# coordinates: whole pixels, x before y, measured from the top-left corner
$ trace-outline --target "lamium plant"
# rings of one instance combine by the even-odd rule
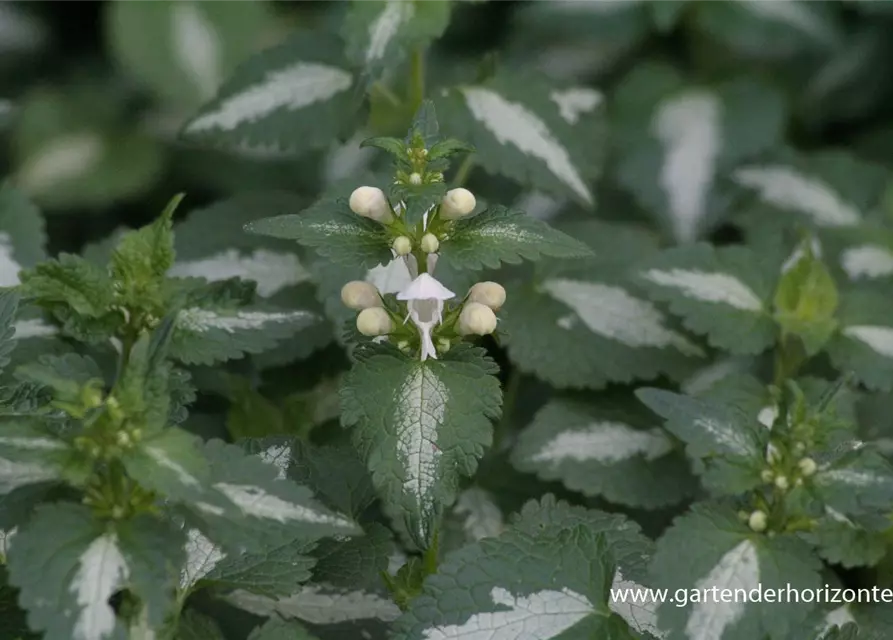
[[[0,640],[888,640],[893,637],[893,208],[891,1],[531,2],[412,0],[303,2],[101,2],[103,42],[90,30],[72,30],[62,3],[5,3],[0,14],[0,68],[0,130],[10,141],[0,193]]]

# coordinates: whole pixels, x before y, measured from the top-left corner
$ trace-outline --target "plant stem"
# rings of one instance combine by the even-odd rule
[[[475,165],[475,153],[469,153],[465,158],[459,167],[453,180],[454,187],[463,187]]]
[[[376,93],[397,108],[402,105],[402,99],[380,81],[374,83],[371,88],[372,92]]]
[[[408,99],[414,113],[418,110],[425,96],[425,70],[424,49],[418,48],[412,52],[410,64],[410,81]]]
[[[502,409],[502,415],[494,430],[492,451],[497,452],[511,426],[511,420],[512,412],[520,387],[522,376],[517,368],[513,368],[510,373],[504,387]]]

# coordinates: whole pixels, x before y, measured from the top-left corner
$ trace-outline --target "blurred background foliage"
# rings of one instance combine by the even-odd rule
[[[68,250],[101,259],[117,229],[145,224],[156,216],[174,193],[187,193],[178,213],[177,253],[199,258],[229,234],[228,247],[254,250],[270,242],[240,234],[241,224],[278,208],[291,211],[309,203],[326,186],[346,178],[356,180],[384,156],[357,149],[359,137],[294,157],[273,150],[219,151],[187,145],[178,139],[179,128],[208,100],[239,63],[301,30],[339,32],[347,2],[180,1],[116,1],[96,2],[0,2],[0,131],[6,143],[2,159],[6,178],[29,195],[44,213],[49,255]],[[893,54],[893,2],[855,0],[820,2],[735,0],[721,1],[552,0],[540,2],[456,1],[449,29],[428,54],[429,93],[441,86],[488,75],[493,68],[539,71],[553,80],[596,88],[611,98],[631,73],[658,62],[671,66],[687,84],[716,83],[732,77],[754,79],[776,90],[786,101],[783,126],[786,144],[804,152],[841,146],[862,159],[893,167],[893,76],[888,72]],[[221,410],[230,435],[235,437],[299,431],[337,417],[334,378],[344,365],[343,350],[335,345],[285,370],[281,367],[332,342],[332,326],[300,334],[293,345],[219,369],[193,372],[200,387],[228,404],[200,403],[189,424],[198,431],[219,432]],[[638,125],[634,107],[609,115],[607,133],[584,142],[610,153],[599,184],[596,216],[609,219],[646,219],[612,168]],[[526,192],[514,183],[475,170],[468,186],[491,200],[524,201],[531,215],[592,215],[573,204]],[[391,105],[385,94],[372,95],[365,134],[401,133],[412,116]],[[285,289],[276,295],[314,297],[299,289],[311,277],[295,266],[295,289]],[[524,403],[535,403],[536,394],[521,393],[517,415],[530,417]],[[386,82],[400,88],[407,69],[392,69]],[[266,192],[264,206],[244,194]],[[218,203],[234,196],[244,199],[224,205],[216,217]]]

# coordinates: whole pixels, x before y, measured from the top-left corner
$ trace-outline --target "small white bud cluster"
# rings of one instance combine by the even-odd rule
[[[365,336],[373,337],[388,334],[393,330],[393,322],[387,311],[383,308],[381,298],[375,286],[365,281],[350,281],[343,286],[341,292],[341,301],[349,308],[360,311],[357,317],[356,324],[358,331]]]
[[[486,335],[491,333],[496,329],[497,323],[495,312],[499,310],[505,302],[506,296],[505,288],[494,282],[481,282],[473,285],[469,291],[466,302],[459,316],[458,330],[461,335]]]
[[[393,221],[393,212],[387,198],[382,190],[376,187],[366,186],[361,186],[353,191],[349,200],[349,206],[352,211],[358,215],[363,216],[384,224],[387,224]]]
[[[440,217],[447,220],[454,220],[466,216],[472,212],[476,205],[476,200],[473,194],[465,188],[457,188],[451,190],[446,193],[440,206],[439,213]]]

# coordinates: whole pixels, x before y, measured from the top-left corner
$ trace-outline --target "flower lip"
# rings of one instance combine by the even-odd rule
[[[402,301],[419,300],[428,300],[432,299],[442,301],[448,300],[454,298],[456,294],[449,290],[435,278],[427,273],[422,273],[411,282],[410,284],[397,294],[397,299]]]

